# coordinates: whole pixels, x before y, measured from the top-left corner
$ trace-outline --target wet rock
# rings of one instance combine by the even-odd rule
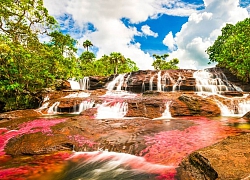
[[[66,135],[60,134],[46,135],[40,132],[36,133],[23,135],[19,137],[12,138],[8,143],[5,149],[6,153],[6,154],[15,155],[13,156],[20,155],[33,155],[48,154],[54,152],[69,150],[73,150],[73,143],[71,142],[70,141]]]
[[[33,109],[28,109],[26,110],[19,110],[13,111],[2,113],[0,115],[0,120],[5,119],[13,119],[17,118],[32,117],[36,117],[41,116],[41,113],[40,112]]]
[[[191,122],[182,122],[180,126],[180,121],[167,122],[160,120],[154,120],[139,118],[133,118],[133,120],[102,120],[88,119],[82,116],[78,116],[76,117],[70,118],[66,121],[50,127],[51,131],[48,133],[41,132],[21,134],[10,139],[5,147],[5,152],[10,155],[31,155],[46,154],[63,150],[72,151],[72,150],[79,151],[108,151],[128,153],[130,154],[139,155],[141,151],[148,146],[145,142],[145,136],[149,136],[163,131],[178,129],[184,129],[193,125]],[[20,125],[16,125],[14,129]],[[39,128],[33,129],[38,130]]]
[[[150,99],[146,99],[142,98],[144,99],[132,99],[127,101],[128,103],[128,111],[126,115],[126,117],[139,117],[154,118],[161,117],[166,107],[164,101],[160,99],[153,99],[155,98]]]
[[[200,179],[198,180],[216,179],[220,180],[231,179],[248,179],[250,172],[250,163],[249,165],[250,157],[250,133],[245,134],[226,138],[227,139],[208,147],[199,150],[192,153],[181,162],[178,169],[178,176],[183,180],[195,180]]]
[[[221,112],[220,113],[220,109],[217,104],[212,101],[211,99],[207,98],[203,98],[193,93],[194,94],[184,94],[180,95],[176,100],[175,99],[171,105],[171,112],[172,116],[219,116]]]
[[[250,120],[250,111],[246,113],[242,118]]]

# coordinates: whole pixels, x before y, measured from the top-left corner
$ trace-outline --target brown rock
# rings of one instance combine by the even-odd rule
[[[250,169],[250,133],[240,135],[226,138],[226,139],[220,142],[213,145],[194,152],[184,159],[181,163],[178,169],[178,177],[183,180],[195,180],[200,179],[198,180],[216,179],[220,180],[231,179],[249,179]]]
[[[250,111],[246,113],[242,118],[250,120]]]

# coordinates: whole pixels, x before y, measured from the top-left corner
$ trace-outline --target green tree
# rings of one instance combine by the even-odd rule
[[[92,46],[93,46],[92,42],[88,40],[87,40],[83,42],[83,47],[86,48],[87,52],[88,50],[88,48]]]
[[[95,58],[95,54],[91,52],[87,51],[86,51],[84,52],[83,52],[79,58],[80,59],[82,63],[89,63],[93,62]]]
[[[121,53],[117,52],[112,52],[110,55],[109,59],[111,64],[114,66],[114,74],[117,74],[118,72],[118,66],[125,63],[126,61],[126,59]]]
[[[53,17],[49,15],[47,9],[43,5],[43,0],[31,0],[27,1],[21,0],[22,1],[4,0],[0,0],[1,7],[0,10],[0,32],[6,35],[16,42],[25,43],[30,34],[40,34],[47,33],[47,30],[52,28],[56,26],[56,21]]]
[[[6,103],[5,110],[33,108],[38,98],[37,94],[41,89],[53,85],[56,81],[56,77],[60,78],[69,72],[65,66],[67,59],[63,57],[59,48],[49,46],[48,44],[44,44],[40,42],[38,36],[44,34],[46,35],[50,31],[54,30],[57,26],[55,19],[49,15],[47,9],[43,7],[43,1],[39,0],[20,1],[0,0],[1,4],[0,11],[1,18],[0,23],[0,101],[5,102]]]
[[[177,69],[180,68],[176,65],[179,63],[179,60],[176,58],[173,59],[168,62],[167,63],[166,58],[170,55],[166,54],[161,55],[153,54],[153,56],[155,59],[153,63],[152,64],[153,67],[157,70],[164,70],[173,69]]]
[[[239,22],[234,25],[230,24],[226,24],[226,26],[221,29],[222,33],[215,41],[213,45],[209,47],[206,51],[209,56],[210,63],[213,62],[218,62],[217,66],[229,69],[232,73],[236,75],[241,79],[247,82],[250,82],[250,18],[246,18],[245,20]]]
[[[62,32],[56,31],[52,31],[54,32],[49,33],[50,38],[51,36],[51,41],[50,45],[53,46],[57,47],[60,51],[62,55],[68,56],[72,56],[77,50],[77,48],[75,48],[77,41],[71,37],[71,36],[67,34],[65,36]]]

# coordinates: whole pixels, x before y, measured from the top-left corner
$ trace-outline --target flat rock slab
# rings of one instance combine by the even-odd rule
[[[75,116],[77,117],[67,118],[67,120],[50,127],[51,130],[45,132],[43,129],[39,130],[40,127],[34,128],[30,127],[35,122],[31,120],[25,122],[25,126],[23,125],[23,121],[11,120],[17,122],[14,124],[10,121],[1,124],[2,126],[15,129],[15,131],[25,129],[29,127],[30,131],[25,131],[25,133],[21,133],[10,139],[6,145],[5,150],[6,154],[13,155],[30,155],[45,154],[64,150],[89,151],[110,151],[127,153],[136,155],[137,154],[148,146],[145,142],[144,137],[163,131],[169,131],[177,129],[182,130],[194,125],[194,123],[188,121],[174,120],[176,121],[154,120],[143,118],[135,118],[124,120],[98,120],[88,119],[82,116]],[[38,127],[40,120],[42,124],[49,123],[52,119],[35,120]]]
[[[183,180],[205,180],[209,179],[224,180],[243,179],[245,180],[250,179],[250,132],[245,134],[236,136],[229,137],[222,141],[213,145],[194,152],[192,153],[180,163],[180,167],[178,169],[178,176]]]

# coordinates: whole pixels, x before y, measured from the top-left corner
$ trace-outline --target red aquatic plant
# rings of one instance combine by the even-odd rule
[[[142,151],[140,155],[145,157],[149,162],[172,165],[172,166],[176,166],[180,163],[183,158],[192,152],[199,149],[213,144],[231,135],[235,135],[238,131],[234,129],[227,126],[222,126],[220,122],[211,120],[204,118],[198,117],[200,118],[193,118],[191,121],[195,122],[195,125],[185,129],[186,130],[179,130],[165,131],[158,133],[153,136],[145,136],[145,140],[148,147]],[[187,118],[182,120],[188,120]]]
[[[19,128],[12,130],[10,130],[6,128],[1,128],[0,131],[0,155],[4,155],[5,154],[4,149],[5,146],[10,139],[16,136],[26,134],[32,133],[41,132],[48,135],[51,135],[52,131],[51,131],[50,127],[65,121],[65,119],[39,119],[28,122],[27,122],[20,125]]]

